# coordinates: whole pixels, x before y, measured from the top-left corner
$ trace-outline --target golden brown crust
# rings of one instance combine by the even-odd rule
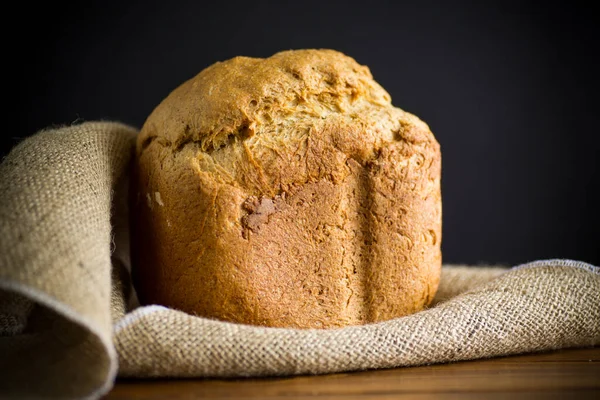
[[[272,120],[289,116],[300,111],[318,116],[328,111],[340,111],[358,99],[380,105],[389,104],[389,95],[374,81],[367,67],[361,66],[352,59],[332,50],[284,51],[266,59],[238,57],[212,65],[174,90],[165,101],[158,106],[146,123],[140,138],[140,144],[155,136],[176,147],[188,141],[198,141],[202,150],[214,149],[227,142],[231,135],[237,136],[252,135],[264,125],[272,124]]]
[[[392,106],[388,95],[372,78],[367,68],[340,53],[329,50],[304,50],[279,53],[268,59],[237,58],[211,66],[172,92],[148,118],[138,139],[132,208],[134,280],[142,302],[163,304],[208,317],[256,325],[301,327],[332,327],[380,321],[415,312],[431,302],[439,281],[441,228],[440,147],[426,125],[416,117]]]

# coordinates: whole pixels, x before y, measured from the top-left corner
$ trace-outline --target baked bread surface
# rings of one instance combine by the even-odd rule
[[[281,52],[265,59],[238,57],[210,66],[171,92],[147,119],[137,140],[131,207],[133,279],[142,304],[161,304],[205,317],[248,324],[279,327],[327,328],[376,322],[416,312],[430,303],[438,287],[441,263],[441,242],[440,147],[427,125],[418,118],[393,106],[387,92],[373,80],[368,68],[333,50],[297,50]]]

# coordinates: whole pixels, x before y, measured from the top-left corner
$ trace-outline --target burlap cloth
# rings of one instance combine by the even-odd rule
[[[95,122],[41,132],[17,145],[0,166],[0,397],[23,397],[98,398],[110,389],[117,375],[124,377],[227,377],[313,374],[438,363],[578,346],[592,346],[600,343],[600,268],[570,259],[538,261],[513,268],[494,268],[445,266],[435,304],[428,310],[384,323],[331,330],[270,329],[232,324],[200,318],[159,306],[134,307],[128,276],[128,243],[126,217],[126,178],[136,129],[117,123]]]

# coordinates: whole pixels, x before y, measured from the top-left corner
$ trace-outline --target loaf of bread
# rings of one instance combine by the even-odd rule
[[[441,162],[439,145],[427,125],[416,117],[391,105],[390,95],[374,81],[368,68],[338,52],[330,50],[299,50],[280,52],[267,59],[238,57],[212,65],[171,92],[148,117],[137,140],[134,177],[131,189],[132,245],[133,280],[142,304],[160,304],[200,316],[239,323],[276,327],[325,328],[371,323],[411,314],[429,305],[438,287],[441,264],[441,205],[440,182]]]

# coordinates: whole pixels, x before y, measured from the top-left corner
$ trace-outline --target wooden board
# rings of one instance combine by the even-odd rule
[[[488,399],[507,398],[512,399],[583,399],[588,398],[600,400],[600,347],[595,347],[516,356],[419,367],[349,373],[318,376],[306,376],[286,378],[220,380],[209,379],[162,380],[120,380],[104,400],[128,399],[156,400],[161,399],[301,399],[306,398],[331,399],[391,399],[405,396],[417,399]]]

